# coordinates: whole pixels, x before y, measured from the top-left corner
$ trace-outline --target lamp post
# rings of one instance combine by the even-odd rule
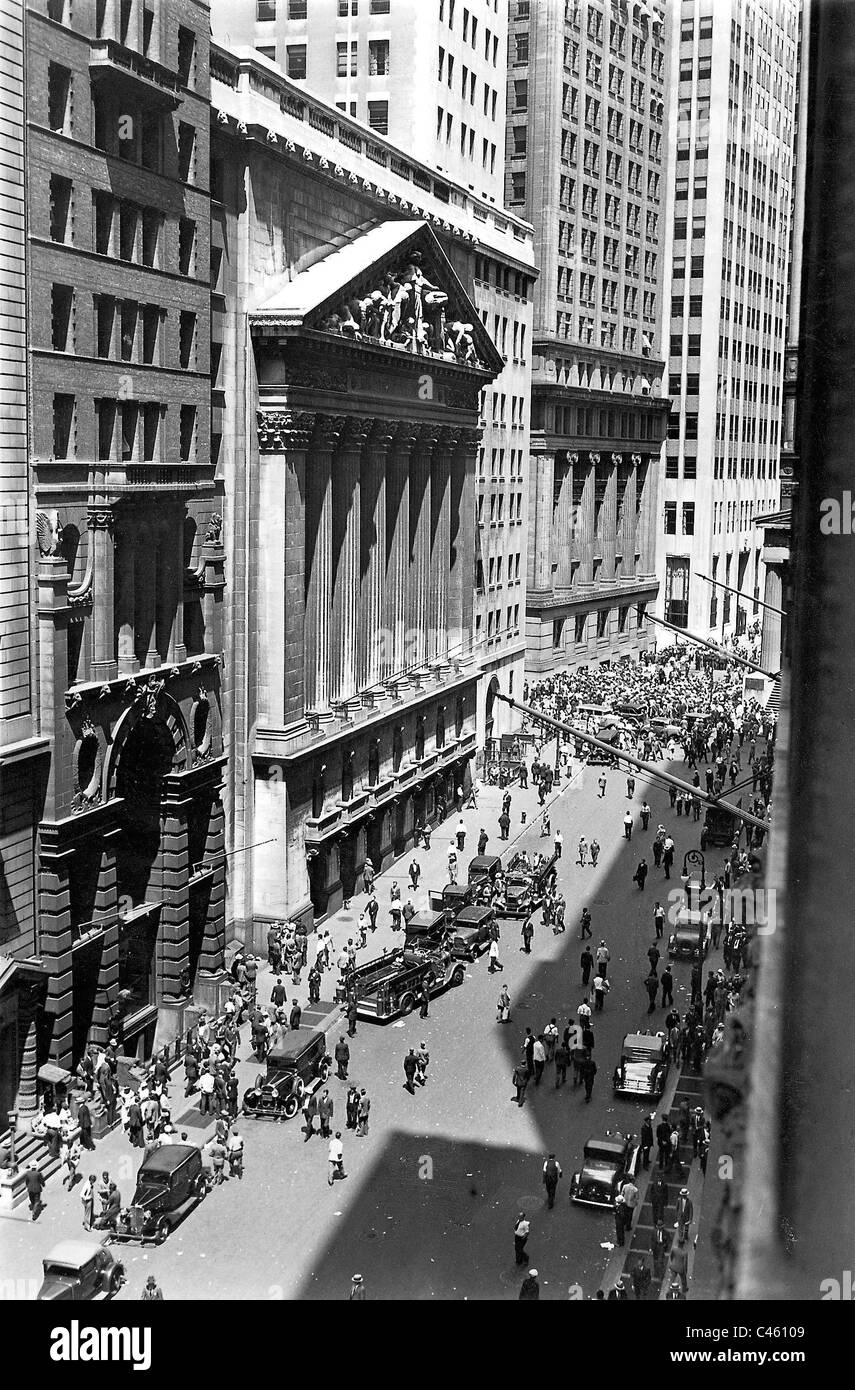
[[[18,1114],[17,1110],[8,1110],[9,1136],[9,1164],[8,1171],[12,1175],[17,1173],[18,1167],[15,1142],[17,1126]]]
[[[702,851],[691,849],[684,856],[683,868],[681,877],[688,901],[690,906],[691,900],[690,883],[696,882],[699,871],[698,911],[698,961],[703,964],[704,926],[700,905],[700,894],[706,889],[705,872],[705,859]]]

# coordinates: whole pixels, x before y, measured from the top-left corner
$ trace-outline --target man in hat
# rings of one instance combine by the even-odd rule
[[[141,1296],[141,1301],[163,1301],[163,1293],[156,1281],[155,1276],[149,1274],[145,1286]]]
[[[520,1212],[514,1228],[515,1261],[517,1265],[527,1264],[529,1258],[525,1250],[530,1231],[530,1225],[524,1212]]]
[[[25,1176],[25,1185],[28,1197],[32,1220],[36,1220],[42,1209],[41,1195],[45,1184],[45,1180],[35,1161],[30,1161]]]
[[[558,1182],[562,1175],[562,1170],[556,1158],[554,1153],[550,1152],[543,1166],[542,1178],[546,1191],[548,1208],[553,1209]]]
[[[366,1295],[364,1281],[362,1275],[357,1273],[352,1276],[351,1284],[348,1296],[349,1301],[365,1301]]]
[[[693,1207],[688,1188],[684,1187],[680,1192],[676,1206],[678,1241],[682,1244],[687,1240],[688,1234],[693,1218]]]
[[[524,1301],[539,1301],[540,1287],[538,1281],[538,1271],[532,1267],[526,1275],[520,1288],[519,1300]]]

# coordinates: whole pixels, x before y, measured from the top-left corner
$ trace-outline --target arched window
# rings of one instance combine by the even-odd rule
[[[456,736],[458,739],[462,736],[464,721],[464,697],[457,698],[455,712],[455,726]]]
[[[343,753],[342,774],[342,800],[346,802],[350,801],[353,796],[353,766],[354,754],[352,750],[348,750]]]
[[[444,748],[445,742],[445,727],[444,706],[440,706],[437,711],[436,726],[435,745],[438,750]]]
[[[312,795],[312,815],[316,819],[322,815],[325,801],[325,781],[326,765],[320,767],[313,782]]]
[[[379,740],[375,739],[370,743],[368,766],[368,776],[369,786],[373,787],[376,786],[379,780],[380,762],[380,747]]]
[[[421,761],[424,757],[425,738],[424,721],[423,716],[419,715],[416,723],[415,746],[415,757],[416,761]]]
[[[393,769],[397,773],[400,769],[403,758],[403,726],[397,726],[394,731],[393,740]]]

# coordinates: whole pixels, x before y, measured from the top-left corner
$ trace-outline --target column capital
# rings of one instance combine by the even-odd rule
[[[373,418],[355,417],[344,417],[344,423],[338,445],[339,449],[354,450],[361,450],[371,433],[374,423]]]
[[[427,423],[415,425],[416,439],[416,448],[420,450],[432,450],[439,441],[441,433],[441,428],[435,424]]]
[[[611,453],[611,463],[614,468],[619,468],[623,463],[623,455],[619,453]]]
[[[337,447],[341,435],[347,424],[347,416],[317,415],[311,442],[313,447],[320,450],[333,450]]]
[[[633,454],[630,460],[631,466],[635,468],[639,468],[642,463],[642,456],[638,454]]]
[[[598,452],[589,452],[588,459],[590,464],[596,467],[600,465],[601,457]]]
[[[90,531],[103,530],[112,533],[114,524],[114,518],[111,510],[94,509],[89,509],[87,519],[87,526]]]
[[[392,447],[395,453],[410,453],[417,441],[417,427],[409,422],[398,422],[394,429],[394,435]]]
[[[259,409],[257,413],[258,445],[260,452],[281,452],[289,450],[304,450],[308,448],[309,439],[316,420],[313,413]]]
[[[577,452],[567,452],[566,459],[568,466],[575,468],[579,463],[579,456]]]
[[[460,440],[460,426],[444,425],[438,428],[437,433],[437,443],[440,449],[444,452],[452,452],[458,447]]]
[[[368,441],[371,449],[376,452],[389,450],[395,438],[395,428],[393,423],[386,420],[374,418]]]

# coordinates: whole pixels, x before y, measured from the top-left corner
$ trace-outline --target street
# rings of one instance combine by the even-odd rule
[[[665,790],[637,777],[633,805],[636,827],[631,844],[625,840],[626,776],[608,768],[606,796],[598,795],[599,768],[573,763],[574,774],[549,798],[553,831],[560,826],[565,842],[557,877],[567,900],[567,931],[557,936],[537,923],[530,958],[523,953],[519,922],[502,922],[502,976],[488,974],[486,956],[467,968],[465,984],[433,1000],[426,1021],[416,1014],[386,1026],[361,1022],[351,1045],[350,1078],[368,1090],[372,1103],[369,1134],[360,1139],[344,1127],[345,1082],[330,1077],[336,1127],[342,1131],[346,1180],[327,1186],[327,1142],[316,1135],[306,1142],[299,1117],[290,1122],[239,1119],[246,1141],[245,1176],[215,1189],[158,1248],[128,1244],[121,1252],[130,1276],[119,1298],[138,1298],[147,1275],[154,1273],[167,1299],[195,1298],[344,1299],[354,1272],[363,1274],[368,1298],[516,1299],[523,1272],[514,1263],[513,1226],[522,1210],[530,1219],[529,1262],[538,1268],[543,1298],[594,1295],[608,1264],[615,1232],[611,1213],[573,1206],[567,1196],[587,1138],[614,1129],[637,1134],[644,1105],[612,1097],[611,1078],[625,1033],[663,1026],[663,1009],[648,1017],[645,979],[656,898],[668,909],[668,889],[678,889],[683,852],[697,846],[699,826],[674,815]],[[610,948],[610,992],[594,1023],[598,1072],[590,1105],[571,1081],[556,1091],[554,1066],[547,1065],[540,1088],[530,1083],[522,1109],[514,1103],[511,1076],[527,1025],[538,1034],[554,1015],[562,1030],[581,1002],[579,916],[586,905],[592,914],[592,949],[604,938]],[[81,1233],[79,1187],[67,1194],[55,1176],[46,1190],[46,1209],[34,1225],[23,1206],[0,1225],[0,1260],[15,1279],[38,1280],[41,1259],[56,1239]],[[132,1150],[121,1131],[113,1131],[81,1165],[83,1175],[108,1168],[129,1202],[141,1150]],[[468,841],[459,861],[463,879],[482,825],[490,836],[488,852],[499,852],[500,788],[480,788],[480,807],[464,811]],[[511,842],[552,853],[552,841],[541,838],[537,790],[512,787]],[[418,858],[423,870],[416,906],[446,881],[446,854],[458,817],[453,813]],[[393,875],[408,898],[407,855],[376,881],[381,923],[359,960],[368,960],[392,944],[387,908]],[[183,1097],[183,1073],[174,1073],[170,1089],[176,1126],[200,1143],[213,1129]],[[650,845],[659,820],[673,833],[678,848],[671,883],[653,866]],[[404,1087],[403,1056],[423,1040],[431,1053],[427,1084],[412,1096]],[[554,1210],[548,1211],[540,1170],[551,1151],[564,1169]],[[353,934],[364,895],[330,923],[336,947]],[[240,1054],[241,1091],[263,1070],[249,1050],[249,1026],[244,1024]],[[576,845],[581,834],[602,844],[598,867],[577,865]],[[688,1006],[689,965],[674,965],[676,1007]],[[512,1005],[509,1023],[496,1022],[496,998],[507,983]],[[644,892],[631,877],[643,853],[652,867]],[[650,830],[642,836],[637,809],[645,795],[653,811]],[[266,964],[259,976],[259,1000],[268,1003],[272,979]],[[322,998],[329,998],[335,971],[324,976]],[[305,1003],[306,983],[294,992]]]

